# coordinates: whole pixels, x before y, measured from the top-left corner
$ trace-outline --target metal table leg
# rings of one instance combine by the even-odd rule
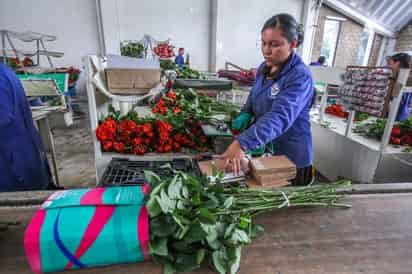
[[[54,141],[49,122],[47,115],[45,118],[38,120],[37,119],[37,123],[40,135],[45,148],[46,152],[50,152],[52,157],[52,163],[55,176],[55,182],[57,186],[60,186],[59,181],[58,169],[55,151]]]

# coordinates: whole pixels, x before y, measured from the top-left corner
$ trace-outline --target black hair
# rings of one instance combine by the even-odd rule
[[[325,56],[321,56],[318,58],[318,62],[323,65],[326,61],[326,57]]]
[[[410,68],[411,66],[411,56],[409,54],[405,53],[399,53],[389,57],[393,61],[401,63],[400,64],[400,68]]]
[[[295,38],[298,42],[297,45],[298,46],[302,43],[304,38],[304,34],[303,25],[298,23],[292,15],[288,14],[277,14],[272,17],[266,21],[261,31],[262,32],[269,28],[280,28],[285,38],[291,43]]]

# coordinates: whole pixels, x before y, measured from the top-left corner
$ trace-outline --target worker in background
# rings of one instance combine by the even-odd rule
[[[401,68],[407,69],[411,67],[411,57],[409,54],[405,53],[399,53],[394,55],[387,58],[387,62],[389,67],[392,69],[395,79],[396,79],[398,73]],[[401,100],[396,118],[397,121],[402,121],[407,120],[411,112],[410,106],[412,97],[412,93],[404,93]]]
[[[0,191],[38,190],[47,188],[53,185],[50,172],[45,153],[39,134],[34,126],[31,111],[24,90],[20,81],[14,72],[4,64],[0,62]]]
[[[326,66],[326,60],[325,56],[321,56],[319,57],[317,62],[312,62],[311,61],[310,66]]]
[[[185,63],[184,58],[184,48],[179,48],[178,53],[178,54],[175,58],[175,62],[179,67],[183,67]]]
[[[314,87],[312,77],[309,69],[294,50],[302,43],[304,34],[302,26],[289,14],[278,14],[267,20],[261,31],[261,49],[265,61],[258,68],[255,83],[240,114],[234,121],[234,126],[240,128],[248,124],[253,117],[255,122],[244,131],[237,136],[222,156],[227,164],[231,164],[235,173],[240,171],[242,162],[245,156],[245,152],[267,144],[272,143],[274,148],[274,155],[285,155],[297,166],[297,177],[292,183],[296,185],[306,185],[312,181],[312,141],[309,112],[311,107]]]

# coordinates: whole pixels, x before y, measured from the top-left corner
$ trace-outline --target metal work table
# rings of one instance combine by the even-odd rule
[[[263,225],[267,231],[250,245],[244,248],[239,273],[250,274],[280,273],[285,274],[347,274],[362,273],[385,274],[391,273],[404,274],[411,273],[412,263],[410,259],[412,255],[411,243],[412,239],[412,193],[401,194],[352,195],[348,197],[347,202],[352,204],[352,209],[317,209],[313,208],[297,209],[289,209],[262,215],[256,218],[256,222]],[[0,207],[0,221],[21,221],[20,225],[0,234],[1,245],[0,250],[0,273],[31,273],[24,254],[23,241],[24,228],[34,213],[35,208],[10,208]],[[97,273],[140,273],[153,274],[162,273],[161,268],[150,262],[118,265],[76,271],[72,273]],[[194,273],[215,273],[206,267]]]

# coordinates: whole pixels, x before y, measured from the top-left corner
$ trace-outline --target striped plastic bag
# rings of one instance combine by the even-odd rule
[[[141,186],[103,187],[89,189],[82,189],[58,191],[49,197],[36,212],[35,215],[26,229],[24,243],[27,258],[32,270],[37,273],[59,271],[120,263],[138,262],[145,260],[148,256],[149,228],[149,217],[144,202],[144,197],[148,192],[148,185]]]

